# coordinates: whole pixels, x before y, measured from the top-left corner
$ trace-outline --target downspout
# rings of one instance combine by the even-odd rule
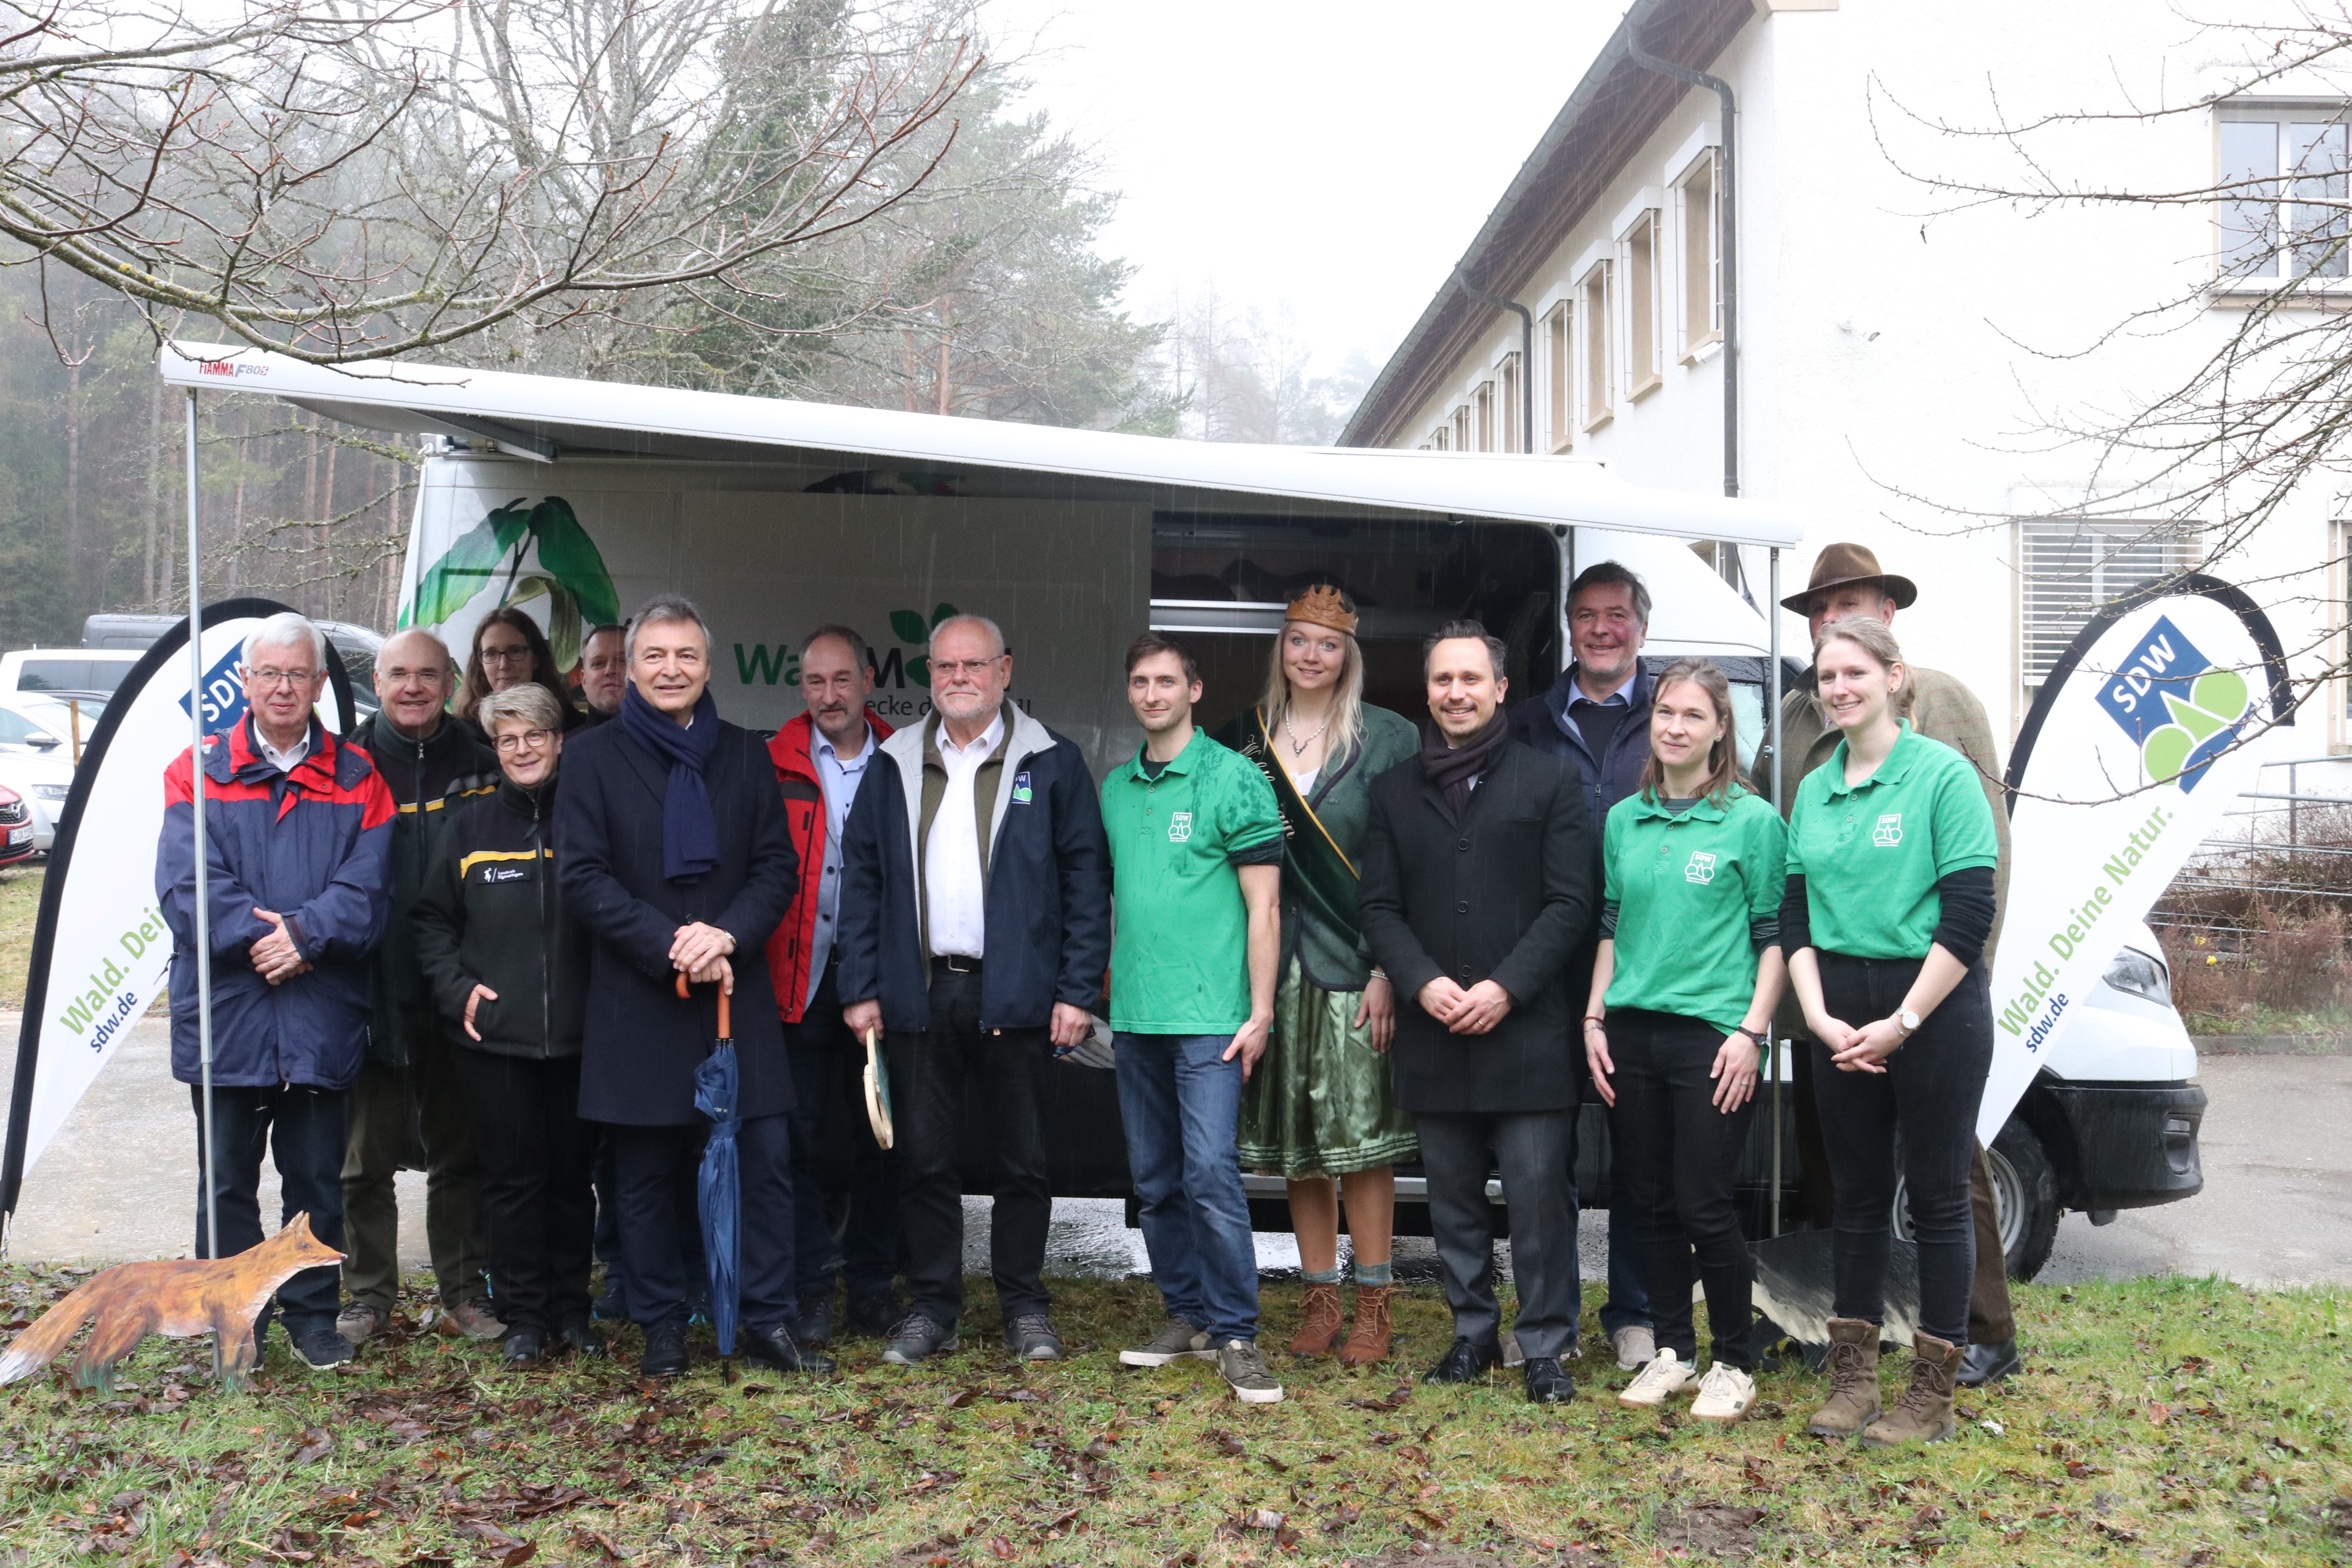
[[[1521,320],[1523,345],[1519,379],[1522,395],[1523,454],[1534,454],[1534,363],[1532,347],[1533,330],[1531,311],[1526,307],[1509,300],[1486,292],[1471,284],[1458,266],[1452,279],[1470,297],[1482,303],[1516,313]]]
[[[1724,495],[1736,498],[1739,493],[1738,429],[1737,216],[1735,173],[1735,96],[1731,85],[1719,78],[1674,63],[1649,53],[1641,44],[1636,27],[1626,28],[1629,58],[1638,67],[1717,93],[1721,103],[1721,251],[1724,325],[1723,353],[1724,426],[1723,437]]]

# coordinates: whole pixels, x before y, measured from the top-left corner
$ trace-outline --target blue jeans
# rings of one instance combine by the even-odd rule
[[[1119,1033],[1116,1037],[1118,1090],[1131,1171],[1150,1261],[1168,1313],[1207,1331],[1216,1343],[1255,1339],[1258,1316],[1256,1268],[1247,1203],[1237,1158],[1236,1134],[1243,1080],[1241,1059],[1220,1060],[1233,1040],[1231,1035],[1183,1036]]]

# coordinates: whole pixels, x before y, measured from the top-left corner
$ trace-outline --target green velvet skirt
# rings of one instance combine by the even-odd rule
[[[1240,1163],[1245,1171],[1290,1178],[1352,1173],[1415,1159],[1418,1148],[1412,1117],[1393,1104],[1391,1058],[1371,1048],[1368,1030],[1355,1026],[1361,993],[1326,991],[1307,982],[1294,959],[1277,989],[1271,1042],[1244,1089],[1236,1136]]]

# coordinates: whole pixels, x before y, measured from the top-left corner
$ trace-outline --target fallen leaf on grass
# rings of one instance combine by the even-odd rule
[[[305,1430],[301,1443],[291,1458],[290,1464],[298,1466],[312,1463],[331,1453],[335,1446],[333,1437],[323,1428],[312,1426]]]
[[[991,1553],[1001,1560],[1010,1560],[1017,1555],[1016,1550],[1004,1536],[999,1535],[991,1538],[987,1547]]]

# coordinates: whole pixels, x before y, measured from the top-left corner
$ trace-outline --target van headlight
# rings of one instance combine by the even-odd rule
[[[2165,1005],[2171,1005],[2168,973],[2162,961],[2143,952],[2129,947],[2119,950],[2104,975],[2105,983],[2116,991]]]
[[[62,784],[37,784],[33,786],[33,794],[41,800],[56,803],[62,803],[68,799],[70,792],[70,785]]]

